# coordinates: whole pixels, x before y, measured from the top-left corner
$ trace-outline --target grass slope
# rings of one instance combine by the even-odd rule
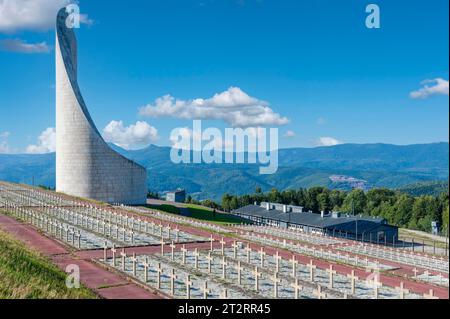
[[[29,249],[23,244],[4,232],[0,230],[0,299],[92,299],[97,297],[94,293],[86,288],[72,289],[67,288],[65,282],[67,275],[49,261],[35,252]]]

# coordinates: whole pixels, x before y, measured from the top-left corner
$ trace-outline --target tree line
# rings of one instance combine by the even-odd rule
[[[311,211],[315,213],[335,211],[366,216],[375,216],[385,218],[390,224],[406,228],[430,232],[432,220],[440,223],[443,232],[447,234],[449,219],[449,195],[448,190],[437,196],[426,195],[414,196],[401,192],[384,188],[372,189],[366,192],[356,189],[351,191],[331,190],[325,187],[312,187],[314,188],[281,191],[274,189],[264,194],[258,187],[254,194],[237,196],[224,194],[222,198],[221,208],[227,212],[244,206],[263,201],[304,207],[305,211]]]

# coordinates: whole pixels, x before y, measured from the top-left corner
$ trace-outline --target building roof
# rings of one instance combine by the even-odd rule
[[[253,205],[249,205],[238,209],[234,211],[239,214],[244,214],[248,216],[267,218],[274,220],[313,227],[322,228],[333,228],[339,226],[339,229],[343,229],[354,230],[356,219],[358,222],[358,228],[361,231],[366,231],[381,225],[385,225],[385,219],[381,218],[359,217],[343,215],[339,217],[333,217],[332,214],[328,214],[323,217],[319,214],[309,212],[293,213],[285,213],[282,211],[275,209],[268,210],[264,207]]]
[[[174,191],[168,191],[167,194],[176,194],[185,193],[185,190],[183,189],[178,189]]]

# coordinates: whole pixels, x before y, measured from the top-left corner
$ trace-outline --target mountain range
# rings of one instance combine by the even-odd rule
[[[402,146],[386,144],[345,144],[327,147],[280,149],[279,154],[279,169],[274,175],[259,175],[259,164],[173,164],[170,159],[170,147],[150,146],[140,150],[126,150],[114,145],[110,145],[120,153],[148,168],[148,188],[154,192],[162,192],[184,187],[194,198],[219,200],[224,193],[237,194],[253,193],[256,187],[260,187],[264,192],[274,188],[281,189],[318,186],[343,189],[350,188],[344,183],[333,182],[330,177],[334,175],[341,175],[366,181],[372,187],[400,188],[412,184],[434,181],[448,181],[449,171],[449,143],[418,144]],[[0,180],[55,187],[55,153],[39,155],[23,154],[0,154]]]

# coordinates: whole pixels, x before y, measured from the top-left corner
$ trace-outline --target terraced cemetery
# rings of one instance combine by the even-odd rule
[[[443,256],[414,252],[400,248],[387,247],[275,227],[251,225],[221,225],[141,207],[100,204],[32,187],[0,182],[0,228],[15,234],[11,229],[19,229],[23,235],[16,239],[27,241],[26,236],[41,239],[31,244],[36,250],[45,252],[48,246],[54,247],[54,252],[48,252],[59,267],[64,270],[68,263],[60,261],[61,256],[76,256],[69,261],[80,265],[82,282],[103,298],[131,298],[224,299],[280,298],[293,299],[427,299],[448,298],[448,277],[449,269],[448,256]],[[44,240],[47,246],[39,245]]]

